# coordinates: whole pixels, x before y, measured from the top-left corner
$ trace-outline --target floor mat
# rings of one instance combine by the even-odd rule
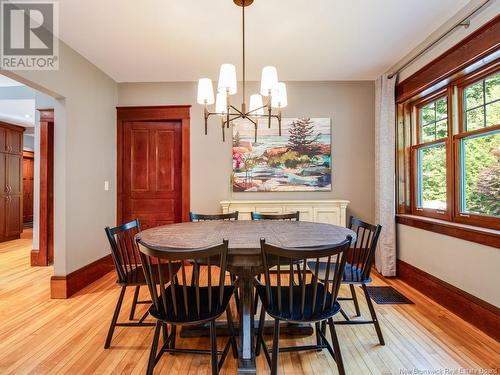
[[[367,289],[370,296],[372,300],[379,304],[413,304],[413,302],[393,288],[389,286],[368,286]]]

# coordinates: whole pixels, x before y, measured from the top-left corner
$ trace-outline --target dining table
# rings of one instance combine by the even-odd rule
[[[264,238],[266,242],[282,247],[295,247],[305,248],[330,244],[335,245],[345,240],[347,236],[351,236],[355,242],[356,233],[347,228],[330,224],[299,221],[286,221],[260,220],[258,221],[212,221],[179,223],[160,226],[142,231],[138,235],[146,246],[151,246],[163,251],[168,251],[174,249],[188,249],[205,247],[221,243],[224,238],[228,240],[228,248],[227,267],[230,272],[237,276],[237,283],[239,291],[239,321],[238,374],[256,374],[254,336],[254,283],[255,277],[263,272],[260,244],[260,239]]]

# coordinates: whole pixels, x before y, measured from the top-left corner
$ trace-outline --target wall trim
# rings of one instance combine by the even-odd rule
[[[114,269],[114,265],[112,259],[111,254],[108,255],[93,262],[65,276],[51,276],[51,298],[56,299],[65,299],[70,297],[79,291],[105,275]]]
[[[498,341],[500,340],[500,332],[498,328],[500,325],[500,309],[497,307],[462,290],[418,268],[397,258],[397,272],[398,278],[449,310],[485,333]]]
[[[481,244],[487,246],[491,246],[496,248],[500,248],[500,231],[491,229],[473,226],[431,218],[419,216],[402,214],[398,214],[396,217],[396,223],[413,227],[456,238]]]

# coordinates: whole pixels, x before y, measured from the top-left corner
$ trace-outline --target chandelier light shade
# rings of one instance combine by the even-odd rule
[[[218,91],[220,92],[224,91],[225,92],[230,94],[228,95],[233,95],[237,93],[237,86],[236,67],[232,64],[222,64],[220,68],[219,78],[218,85]]]
[[[272,90],[277,89],[278,81],[278,76],[276,67],[272,66],[267,66],[262,69],[261,87],[260,94],[267,97],[271,94]]]
[[[263,116],[264,114],[264,107],[263,103],[262,96],[258,94],[254,94],[250,96],[249,113],[253,116]]]
[[[222,114],[226,114],[227,112],[227,96],[226,91],[221,91],[217,93],[215,111],[218,113]]]
[[[262,74],[260,88],[260,94],[254,94],[250,96],[249,106],[247,112],[246,99],[246,72],[245,65],[246,61],[245,54],[245,7],[252,4],[254,0],[233,0],[234,3],[242,8],[242,69],[243,74],[242,81],[242,97],[241,110],[232,105],[229,97],[237,93],[237,77],[235,64],[221,64],[217,86],[217,91],[216,100],[214,97],[213,85],[211,80],[207,78],[200,79],[198,85],[198,92],[197,103],[204,105],[205,134],[208,134],[208,120],[210,116],[218,116],[220,120],[223,141],[225,141],[225,128],[229,128],[230,124],[235,120],[240,119],[246,119],[254,124],[255,132],[255,141],[257,141],[258,121],[259,118],[266,118],[268,123],[268,127],[271,128],[271,122],[272,118],[277,119],[278,125],[279,135],[281,135],[281,109],[287,106],[287,96],[286,85],[282,82],[278,82],[278,73],[276,67],[272,66],[265,66],[262,70]],[[215,103],[215,112],[211,112],[208,106]],[[277,113],[273,113],[273,108],[279,109]],[[264,103],[263,95],[266,99]]]
[[[212,80],[208,78],[201,78],[198,83],[198,89],[197,100],[198,104],[210,105],[214,103],[214,93],[213,89]]]
[[[288,105],[287,98],[287,92],[285,83],[281,82],[279,82],[277,86],[273,91],[272,96],[272,101],[271,106],[274,108],[284,108]]]

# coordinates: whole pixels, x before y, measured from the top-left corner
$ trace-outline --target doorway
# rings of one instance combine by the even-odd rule
[[[163,106],[161,107],[121,107],[117,108],[118,162],[118,169],[117,220],[119,224],[138,218],[141,224],[142,229],[189,220],[189,112],[190,106]]]

